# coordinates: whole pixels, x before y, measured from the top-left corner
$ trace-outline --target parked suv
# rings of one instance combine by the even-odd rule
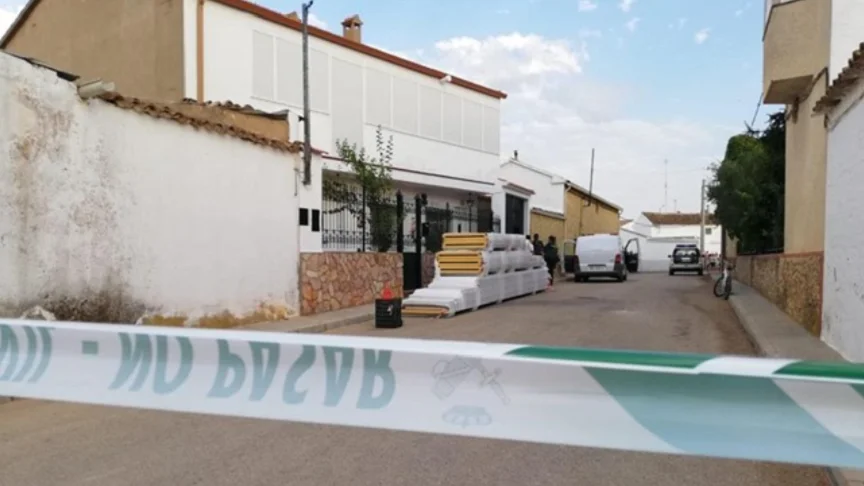
[[[699,275],[703,275],[704,267],[702,255],[697,245],[693,244],[678,244],[674,249],[671,255],[669,255],[670,260],[669,269],[669,276],[679,272],[695,272]]]

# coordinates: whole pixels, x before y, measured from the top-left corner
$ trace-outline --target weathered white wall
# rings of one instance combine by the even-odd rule
[[[393,135],[395,146],[394,166],[425,172],[413,176],[423,184],[442,185],[440,174],[475,181],[495,182],[500,142],[500,100],[434,79],[314,37],[310,37],[310,71],[312,122],[312,144],[335,154],[335,139],[347,139],[374,151],[376,127],[382,125],[385,136]],[[301,56],[301,37],[299,32],[216,3],[206,3],[205,8],[205,95],[207,99],[228,99],[269,111],[291,110],[292,138],[300,138],[302,126],[295,117],[302,112]],[[491,187],[463,182],[475,193],[489,192]],[[187,16],[185,30],[194,32],[194,17]],[[195,85],[188,80],[191,69],[187,69],[187,90]],[[194,63],[195,57],[187,56],[187,64]],[[394,177],[400,178],[405,174],[394,171]]]
[[[826,174],[826,217],[824,251],[822,323],[822,338],[847,358],[853,361],[864,361],[864,321],[860,318],[864,310],[864,266],[860,265],[862,250],[864,246],[864,227],[861,223],[861,215],[864,210],[864,194],[861,190],[861,182],[864,178],[864,108],[860,98],[864,93],[864,83],[859,83],[856,89],[846,96],[847,102],[835,109],[835,113],[843,113],[842,117],[832,120],[832,127],[828,133],[827,167]]]
[[[261,310],[260,306],[286,311],[297,306],[298,200],[304,190],[294,174],[299,165],[299,157],[246,142],[120,109],[99,100],[81,102],[73,85],[58,79],[54,73],[0,53],[0,174],[0,249],[0,304],[14,308],[59,300],[106,299],[124,318],[146,310],[154,314],[196,317],[229,312],[241,317]],[[302,243],[315,248],[314,235]]]
[[[829,80],[833,81],[847,65],[853,54],[864,40],[862,33],[864,29],[864,0],[831,0],[831,24],[830,43]]]

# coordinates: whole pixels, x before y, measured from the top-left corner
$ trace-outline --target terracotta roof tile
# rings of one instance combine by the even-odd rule
[[[200,102],[191,98],[185,98],[181,101],[185,104],[210,106],[254,116],[258,116],[270,119],[283,120],[286,118],[284,114],[267,112],[257,109],[250,105],[240,105],[229,100],[218,102],[212,101]]]
[[[654,225],[701,225],[701,213],[670,213],[644,212],[645,217]],[[714,215],[706,214],[705,220],[706,224],[712,225],[717,224]]]
[[[814,111],[818,113],[823,113],[838,105],[852,88],[860,81],[864,80],[864,43],[863,41],[853,53],[846,67],[841,71],[837,77],[831,84],[823,97],[815,104]]]
[[[153,117],[173,121],[177,123],[219,134],[236,138],[259,145],[290,153],[300,153],[303,149],[303,143],[299,141],[289,142],[268,138],[241,128],[196,117],[180,112],[169,104],[143,100],[131,97],[126,97],[114,92],[99,96],[100,99],[117,107]],[[317,149],[313,149],[313,152],[319,155],[325,153]],[[185,99],[183,103],[196,103]]]

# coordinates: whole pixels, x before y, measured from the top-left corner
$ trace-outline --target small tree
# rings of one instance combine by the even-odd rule
[[[783,246],[785,182],[785,119],[783,111],[770,115],[766,129],[760,132],[748,127],[745,133],[734,136],[729,139],[724,159],[713,166],[714,178],[708,188],[708,199],[716,205],[715,215],[728,233],[739,240],[739,250],[746,252],[761,252],[778,248]]]
[[[376,147],[377,157],[370,157],[363,147],[358,148],[356,144],[350,144],[345,140],[337,140],[336,145],[339,156],[350,168],[355,177],[354,182],[336,179],[326,179],[323,184],[323,192],[325,198],[342,202],[357,219],[363,229],[369,228],[373,246],[380,252],[387,252],[393,244],[397,222],[396,206],[391,200],[393,185],[391,175],[393,151],[393,142],[392,135],[385,140],[380,125],[376,133]]]

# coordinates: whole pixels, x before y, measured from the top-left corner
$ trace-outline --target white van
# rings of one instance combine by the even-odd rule
[[[573,272],[575,281],[585,281],[593,277],[610,277],[622,282],[627,280],[628,273],[628,266],[635,269],[631,262],[625,262],[625,256],[634,252],[626,251],[619,235],[611,234],[597,234],[593,235],[582,236],[576,239],[575,250],[575,255],[568,260],[565,255],[565,271]],[[638,246],[637,239],[631,239],[627,244],[628,249],[632,243]]]

